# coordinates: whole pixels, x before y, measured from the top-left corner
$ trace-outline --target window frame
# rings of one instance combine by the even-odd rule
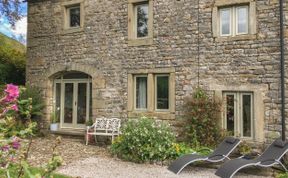
[[[72,6],[68,6],[66,7],[67,19],[67,28],[73,29],[74,28],[79,28],[81,25],[81,19],[82,21],[81,16],[81,9],[80,4],[76,4]],[[80,12],[79,16],[80,15],[79,19],[80,17],[80,22],[79,26],[71,26],[71,9],[77,9],[75,8],[79,8]]]
[[[220,36],[232,36],[233,32],[233,9],[230,7],[227,7],[219,9],[219,17],[218,15],[219,22]],[[226,10],[229,10],[230,15],[229,24],[229,34],[223,34],[222,23],[221,12]]]
[[[133,99],[134,107],[133,105],[134,110],[139,111],[147,111],[148,109],[148,75],[142,74],[144,75],[134,75],[133,78],[133,82],[134,80],[133,85],[134,85],[133,88]],[[136,97],[137,93],[136,89],[137,87],[137,77],[145,77],[147,78],[146,89],[146,108],[137,108],[137,95]]]
[[[257,17],[256,12],[257,14],[256,5],[256,1],[254,0],[235,0],[231,1],[223,0],[216,0],[214,5],[212,8],[212,34],[216,41],[217,42],[221,42],[237,40],[251,40],[256,39],[257,29]],[[221,36],[220,29],[219,11],[221,8],[234,7],[241,7],[243,6],[247,6],[248,8],[248,23],[247,25],[248,29],[248,33],[244,34],[236,34],[229,36]],[[237,24],[233,25],[236,26],[233,28],[236,28]]]
[[[236,6],[235,9],[235,24],[236,22],[235,29],[235,34],[238,35],[245,35],[249,34],[249,7],[248,5],[245,5],[241,6]],[[240,33],[238,32],[239,28],[238,17],[238,9],[241,8],[242,8],[245,7],[247,15],[246,22],[246,26],[247,24],[246,28],[246,32]]]
[[[254,96],[253,92],[242,92],[224,91],[223,94],[224,101],[225,105],[223,114],[223,128],[226,129],[227,129],[227,100],[226,102],[227,95],[233,95],[234,97],[234,106],[235,106],[234,111],[235,118],[234,121],[234,133],[232,133],[236,136],[239,136],[244,139],[251,139],[255,138],[255,129],[254,122],[255,118],[254,113]],[[243,112],[242,108],[243,104],[243,96],[245,95],[249,95],[251,100],[251,124],[251,136],[244,136]]]
[[[128,46],[135,46],[152,45],[153,43],[153,1],[155,0],[128,0]],[[137,13],[136,6],[138,5],[145,4],[147,3],[148,5],[148,35],[144,37],[137,38]]]
[[[144,1],[140,3],[136,3],[133,5],[134,11],[134,23],[135,25],[133,26],[134,30],[133,30],[135,34],[134,33],[134,38],[137,39],[142,39],[149,38],[149,1]],[[138,21],[137,17],[138,18],[137,6],[142,5],[144,4],[147,4],[148,8],[148,19],[147,24],[148,32],[147,36],[142,37],[138,37],[138,26],[137,19]]]
[[[84,9],[84,0],[71,0],[73,1],[65,2],[64,2],[61,4],[63,13],[63,33],[70,33],[82,31],[84,26],[84,18],[85,14]],[[76,27],[71,27],[70,24],[70,9],[75,7],[79,7],[80,9],[80,25]]]
[[[159,111],[162,112],[169,111],[170,107],[170,95],[169,97],[170,89],[170,75],[168,74],[154,74],[154,82],[155,80],[154,89],[155,96],[154,101],[155,111]],[[157,85],[158,79],[157,77],[161,76],[159,77],[163,76],[168,77],[168,109],[158,109],[157,106],[157,88],[158,90]]]

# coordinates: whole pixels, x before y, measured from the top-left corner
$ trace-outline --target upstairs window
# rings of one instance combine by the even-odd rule
[[[247,6],[232,6],[234,7],[224,8],[220,8],[219,11],[219,22],[220,36],[233,36],[247,34],[249,33],[249,28],[248,30],[249,24],[249,7]]]
[[[77,6],[69,7],[68,6],[67,11],[68,19],[69,27],[73,28],[74,27],[79,27],[80,25],[81,18],[80,17],[80,5],[75,5]]]
[[[131,46],[151,45],[153,42],[153,0],[128,0],[128,45]]]
[[[257,28],[257,17],[256,2],[253,0],[236,0],[238,1],[217,0],[214,5],[212,9],[212,26],[213,36],[218,42],[229,40],[251,40],[256,38]]]
[[[69,33],[72,32],[78,32],[83,30],[84,22],[84,0],[73,0],[65,2],[62,3],[63,15],[63,27],[64,31]]]
[[[149,10],[148,12],[149,5],[148,7],[148,2],[146,2],[139,4],[135,5],[135,8],[134,13],[135,11],[135,16],[134,16],[136,21],[135,30],[137,38],[141,38],[149,36],[148,35],[148,18],[149,20],[148,14]]]

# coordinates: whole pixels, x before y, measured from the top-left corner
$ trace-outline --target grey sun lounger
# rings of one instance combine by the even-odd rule
[[[226,159],[231,159],[228,157],[231,152],[239,145],[240,141],[239,139],[232,137],[228,137],[224,139],[214,151],[214,152],[207,156],[204,156],[197,154],[194,153],[185,155],[175,160],[168,168],[168,169],[176,174],[178,174],[188,165],[196,161],[203,161],[214,162],[218,162],[222,161]]]
[[[286,167],[281,163],[281,158],[285,155],[288,150],[288,142],[286,141],[284,142],[280,139],[276,139],[260,156],[254,159],[251,159],[239,158],[225,162],[216,172],[215,174],[220,177],[224,178],[228,178],[232,177],[240,170],[244,168],[252,166],[269,167],[273,166],[278,164],[282,166],[285,171],[287,171]]]

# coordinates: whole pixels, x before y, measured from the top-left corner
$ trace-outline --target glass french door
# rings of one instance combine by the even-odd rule
[[[86,121],[88,121],[91,109],[90,110],[91,104],[91,89],[92,89],[90,80],[61,80],[61,82],[55,82],[55,102],[56,114],[60,116],[60,128],[85,128]]]

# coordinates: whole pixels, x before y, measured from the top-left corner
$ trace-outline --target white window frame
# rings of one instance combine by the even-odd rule
[[[248,35],[249,33],[250,24],[249,13],[249,5],[234,5],[236,6],[223,7],[219,7],[218,12],[218,16],[219,32],[221,37],[233,36]],[[244,8],[242,7],[246,7],[247,15],[247,28],[245,33],[238,33],[238,8]],[[230,34],[222,34],[222,23],[221,12],[229,9],[230,9]]]
[[[247,5],[243,5],[245,6],[237,6],[235,9],[235,17],[236,15],[235,19],[236,27],[235,26],[236,30],[235,28],[236,35],[245,35],[249,33],[249,6]],[[239,28],[238,24],[239,26],[238,21],[238,9],[239,9],[241,8],[245,8],[246,10],[247,15],[246,22],[247,27],[246,25],[246,31],[242,33],[239,33],[238,30],[239,29],[238,26]]]
[[[148,75],[134,75],[134,83],[133,81],[134,85],[133,87],[134,89],[134,95],[133,93],[134,97],[134,109],[137,111],[147,111],[148,107],[148,94],[149,96],[148,89]],[[136,90],[137,84],[137,80],[135,80],[139,77],[145,77],[147,78],[146,93],[146,108],[137,108],[137,95],[136,97],[137,93]]]
[[[170,75],[168,74],[155,74],[154,78],[155,84],[154,83],[155,88],[154,86],[155,100],[154,98],[155,111],[165,111],[165,112],[170,110]],[[163,76],[167,76],[168,78],[168,101],[169,105],[168,103],[168,108],[166,109],[158,109],[157,106],[157,96],[158,98],[157,93],[157,77],[161,76],[159,77]]]
[[[253,92],[224,92],[223,95],[223,97],[225,101],[225,107],[223,119],[224,119],[223,126],[224,129],[227,129],[227,105],[226,101],[227,95],[233,95],[234,97],[234,107],[235,105],[234,112],[234,134],[235,136],[239,136],[242,138],[246,139],[250,139],[254,138],[255,133],[254,120],[254,96]],[[245,95],[249,95],[251,98],[251,136],[249,137],[243,135],[243,128],[244,130],[243,123],[243,109],[242,111],[243,97]]]
[[[233,21],[232,19],[233,17],[233,12],[232,8],[223,8],[219,9],[219,22],[220,28],[219,26],[220,31],[220,35],[223,36],[230,36],[232,35],[233,27],[233,23],[232,25]],[[230,27],[230,33],[228,34],[223,34],[222,29],[222,23],[221,12],[224,11],[225,11],[228,10],[230,11],[230,23],[229,21]]]

